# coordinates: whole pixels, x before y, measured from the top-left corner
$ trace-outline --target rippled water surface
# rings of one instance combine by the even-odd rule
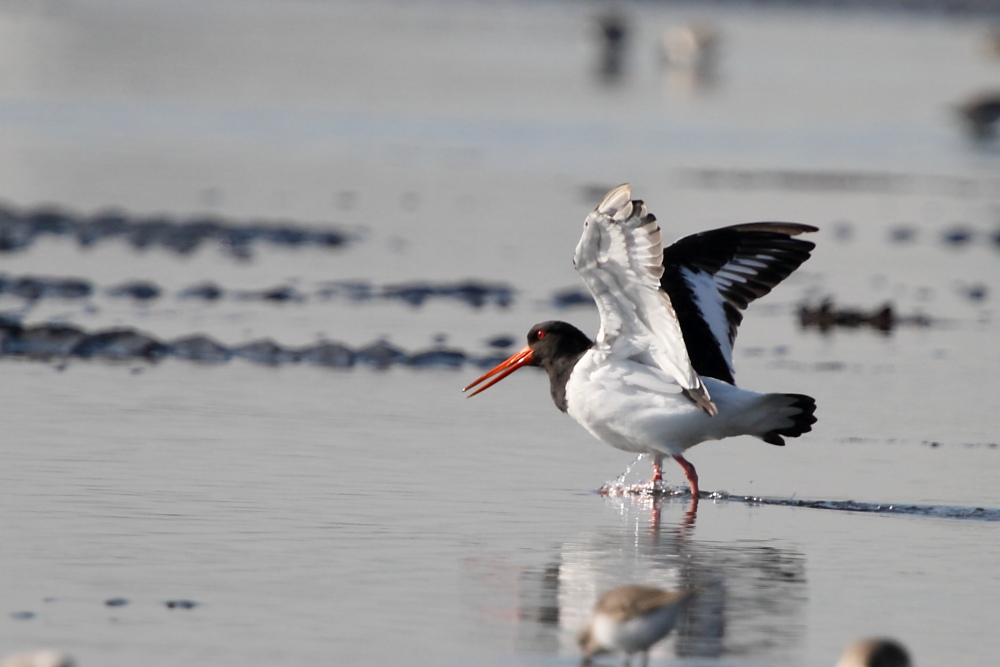
[[[25,326],[65,324],[89,333],[129,328],[164,342],[201,333],[228,349],[264,339],[287,351],[330,340],[354,350],[384,340],[406,355],[443,349],[464,354],[426,365],[323,367],[305,360],[236,358],[210,363],[165,359],[0,356],[4,464],[0,469],[0,653],[47,645],[73,653],[80,665],[412,664],[569,665],[579,662],[575,638],[599,592],[627,582],[702,590],[675,636],[655,649],[652,664],[829,666],[853,637],[885,633],[908,644],[920,665],[991,665],[1000,650],[996,553],[1000,538],[997,290],[1000,156],[965,137],[952,109],[993,82],[1000,65],[982,52],[986,20],[928,15],[626,6],[631,29],[622,76],[611,82],[596,75],[595,5],[494,3],[119,3],[110,1],[4,5],[0,14],[0,197],[15,218],[46,208],[80,220],[111,210],[130,220],[205,218],[349,232],[352,242],[338,248],[257,243],[243,255],[215,239],[186,254],[113,237],[83,247],[71,236],[50,235],[0,255],[2,277],[76,278],[94,289],[86,298],[0,296],[0,312]],[[689,452],[710,498],[691,513],[686,496],[603,498],[592,491],[630,467],[632,458],[597,442],[551,405],[543,373],[525,370],[471,401],[460,392],[489,358],[510,353],[533,322],[557,317],[596,331],[593,309],[556,307],[555,293],[580,286],[570,261],[583,218],[608,188],[628,180],[671,237],[749,220],[794,220],[819,226],[813,259],[748,313],[735,351],[739,382],[749,388],[815,395],[820,419],[813,432],[778,449],[748,438],[705,444]],[[718,68],[702,79],[660,68],[655,45],[665,28],[693,18],[714,26],[722,37]],[[869,314],[890,303],[899,319],[893,329],[801,327],[797,310],[824,301]],[[507,305],[434,297],[420,304],[376,296],[395,286],[448,286],[470,281],[511,289]],[[161,295],[145,301],[108,291],[136,279],[157,285]],[[226,292],[217,300],[180,298],[182,290],[210,282]],[[368,285],[370,299],[328,289],[343,283]],[[276,288],[291,290],[296,299],[238,298]],[[648,476],[648,462],[638,462],[629,479]],[[667,466],[668,482],[682,485],[680,469]],[[500,335],[512,339],[507,349],[486,345]]]

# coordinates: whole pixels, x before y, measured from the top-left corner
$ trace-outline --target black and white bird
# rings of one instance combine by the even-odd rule
[[[698,475],[683,453],[701,442],[741,435],[753,435],[775,446],[809,431],[814,421],[815,399],[801,394],[757,393],[736,387],[731,351],[747,304],[769,292],[808,258],[815,244],[792,237],[818,229],[798,223],[764,222],[741,224],[687,236],[664,249],[659,226],[642,201],[631,200],[631,187],[627,183],[611,190],[586,220],[574,257],[575,267],[597,302],[601,325],[595,342],[571,324],[559,321],[541,322],[530,329],[525,347],[466,387],[466,391],[493,377],[471,395],[476,395],[525,365],[537,365],[548,371],[553,402],[598,439],[621,450],[650,455],[653,463],[652,489],[662,478],[662,460],[671,455],[683,468],[694,499],[699,497]]]

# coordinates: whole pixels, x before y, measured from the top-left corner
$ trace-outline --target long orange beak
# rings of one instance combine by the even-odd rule
[[[498,376],[468,396],[472,397],[491,387],[518,369],[522,367],[533,363],[533,353],[529,346],[526,346],[510,357],[471,383],[463,389],[463,392],[496,375]]]

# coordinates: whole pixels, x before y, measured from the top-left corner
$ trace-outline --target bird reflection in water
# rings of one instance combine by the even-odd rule
[[[517,617],[514,642],[519,651],[580,655],[577,641],[581,630],[588,626],[596,601],[606,592],[624,585],[638,584],[668,591],[698,590],[697,594],[682,608],[670,637],[652,647],[651,655],[711,658],[753,655],[757,658],[786,659],[795,655],[805,636],[804,611],[806,596],[805,557],[800,551],[772,540],[737,540],[730,542],[699,540],[695,535],[695,517],[688,500],[643,496],[608,497],[603,501],[621,515],[617,526],[588,532],[554,547],[551,559],[541,566],[516,569],[516,612],[504,617]]]

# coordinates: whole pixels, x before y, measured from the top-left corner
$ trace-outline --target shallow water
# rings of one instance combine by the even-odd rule
[[[813,259],[747,314],[736,348],[738,379],[746,388],[811,393],[819,404],[816,430],[780,449],[747,438],[703,445],[689,452],[706,490],[733,494],[688,511],[688,498],[602,498],[593,491],[634,463],[629,456],[598,443],[552,407],[542,373],[525,370],[471,401],[459,392],[480,368],[321,369],[304,363],[36,360],[1,357],[5,465],[0,470],[0,653],[47,645],[69,651],[84,666],[263,663],[566,665],[578,663],[574,639],[598,593],[617,584],[697,585],[704,592],[676,636],[654,650],[654,664],[828,666],[855,636],[886,633],[907,643],[919,664],[990,664],[999,650],[995,557],[1000,509],[996,345],[998,157],[990,147],[973,147],[950,116],[949,106],[991,83],[999,65],[976,50],[984,22],[927,15],[633,6],[636,30],[624,79],[610,86],[594,78],[593,6],[458,3],[302,3],[120,4],[109,1],[3,7],[0,18],[0,195],[19,211],[50,203],[81,217],[114,207],[133,217],[209,215],[354,230],[360,241],[342,249],[257,247],[248,261],[209,245],[188,256],[111,240],[84,249],[68,238],[47,238],[0,259],[4,274],[83,278],[102,288],[138,279],[156,282],[165,295],[143,304],[101,292],[82,300],[0,298],[0,309],[32,323],[65,322],[91,331],[128,326],[165,340],[202,333],[230,347],[267,337],[289,348],[325,339],[360,347],[382,337],[410,352],[444,344],[477,357],[494,353],[484,341],[501,333],[519,340],[533,322],[556,317],[596,330],[592,309],[555,309],[552,295],[579,284],[570,261],[583,218],[609,186],[629,180],[671,237],[746,220],[793,219],[821,227]],[[178,291],[208,280],[233,291],[289,286],[309,295],[331,281],[454,283],[470,278],[513,287],[510,307],[311,298],[295,303],[179,300]],[[698,83],[657,68],[653,44],[664,27],[696,15],[720,27],[724,49],[716,78]],[[798,327],[796,307],[824,299],[869,311],[890,301],[900,315],[926,315],[932,326],[818,330]],[[944,240],[955,229],[969,230],[967,244]],[[648,462],[638,462],[630,478],[645,478]]]

